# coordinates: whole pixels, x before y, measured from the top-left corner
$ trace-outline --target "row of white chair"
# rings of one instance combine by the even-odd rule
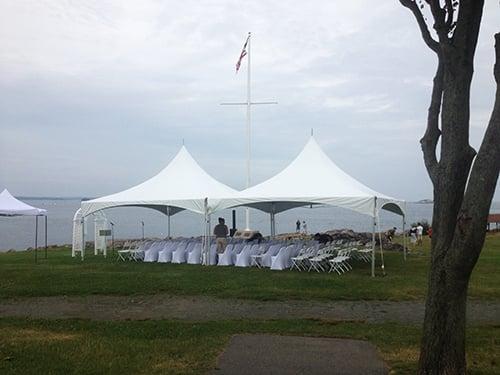
[[[295,242],[296,243],[270,242],[257,244],[242,242],[230,242],[222,254],[216,254],[216,244],[211,245],[209,255],[209,261],[211,265],[225,266],[269,268],[273,270],[295,269],[299,271],[336,272],[340,274],[353,268],[349,265],[349,259],[353,258],[369,262],[371,249],[367,248],[362,249],[350,248],[354,243],[346,243],[348,248],[339,247],[337,242],[329,244],[321,248],[319,244],[313,241],[309,243]],[[200,240],[186,240],[141,241],[125,244],[124,249],[118,251],[119,259],[148,262],[201,264],[202,244]]]

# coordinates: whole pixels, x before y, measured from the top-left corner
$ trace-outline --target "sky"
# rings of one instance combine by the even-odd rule
[[[252,184],[261,182],[282,170],[301,150],[313,130],[318,143],[341,168],[374,190],[402,199],[417,200],[432,197],[432,187],[424,167],[419,142],[424,130],[436,58],[423,42],[412,14],[395,0],[378,1],[375,7],[373,0],[288,2],[191,0],[178,1],[70,0],[0,0],[0,188],[6,187],[16,196],[101,196],[126,189],[155,175],[173,158],[183,143],[208,174],[237,189],[245,188],[245,108],[219,105],[223,102],[246,100],[246,58],[238,75],[234,67],[248,32],[252,31],[252,98],[257,101],[277,100],[277,105],[255,106],[252,111]],[[478,148],[493,107],[495,88],[492,72],[494,60],[493,37],[500,24],[499,1],[487,0],[476,56],[471,105],[471,145]],[[494,199],[500,200],[499,187]]]

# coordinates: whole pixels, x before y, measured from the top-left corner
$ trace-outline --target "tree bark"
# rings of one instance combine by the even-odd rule
[[[480,149],[471,169],[474,152],[468,144],[469,117],[469,95],[472,76],[472,60],[465,67],[463,56],[454,56],[459,66],[452,61],[444,62],[448,65],[444,80],[442,118],[443,133],[441,159],[439,163],[439,176],[434,184],[434,207],[431,263],[419,367],[419,374],[462,374],[466,372],[465,349],[466,307],[469,280],[484,243],[487,217],[498,179],[500,164],[500,34],[496,34],[496,60],[494,71],[497,84],[495,104],[492,115]]]
[[[415,17],[425,43],[438,56],[438,68],[435,77],[427,121],[427,129],[421,141],[425,164],[434,187],[433,232],[431,247],[431,262],[419,366],[419,374],[462,374],[466,372],[465,349],[466,307],[469,280],[484,243],[487,217],[498,179],[500,164],[500,35],[496,34],[496,61],[494,72],[497,88],[494,109],[478,155],[469,144],[470,110],[470,90],[474,67],[473,63],[485,0],[459,0],[455,1],[425,0],[400,0],[401,4],[411,10]],[[434,22],[436,41],[429,30],[421,9],[429,5]],[[439,161],[435,152],[440,139],[441,141]]]

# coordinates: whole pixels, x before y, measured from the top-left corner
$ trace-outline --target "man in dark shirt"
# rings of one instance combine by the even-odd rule
[[[217,250],[219,254],[223,253],[226,247],[226,240],[228,233],[228,228],[225,224],[225,219],[221,217],[218,219],[219,223],[219,224],[215,226],[214,230],[214,234],[216,238]]]

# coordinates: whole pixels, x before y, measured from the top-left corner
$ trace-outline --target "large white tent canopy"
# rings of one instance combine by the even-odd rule
[[[271,235],[275,232],[274,214],[293,208],[309,205],[330,205],[346,208],[370,216],[373,220],[373,246],[375,242],[375,228],[381,208],[403,216],[404,231],[405,202],[388,196],[369,188],[339,168],[324,152],[312,136],[299,155],[282,171],[273,177],[259,184],[242,191],[235,190],[211,177],[192,157],[184,146],[167,166],[155,176],[138,185],[118,193],[83,202],[80,209],[75,216],[75,224],[81,221],[83,227],[85,217],[108,208],[134,206],[156,209],[170,216],[184,209],[205,215],[205,238],[204,249],[208,252],[210,232],[210,214],[218,210],[240,206],[252,207],[267,212],[271,215]],[[81,233],[81,246],[84,242],[84,229],[74,225],[74,249],[75,247],[75,233]],[[372,275],[375,262],[373,247],[372,257]]]
[[[85,231],[85,218],[90,215],[98,213],[105,209],[117,207],[137,207],[150,208],[161,212],[168,216],[167,234],[170,238],[170,216],[183,210],[187,210],[204,215],[205,227],[204,237],[208,238],[210,234],[210,213],[216,211],[218,207],[209,204],[209,197],[217,200],[223,197],[234,195],[237,191],[211,177],[194,159],[183,145],[178,153],[166,167],[153,177],[138,185],[114,194],[91,200],[82,202],[81,207],[75,214],[73,222],[73,257],[79,250],[84,257]]]
[[[404,216],[404,201],[392,198],[369,188],[346,173],[335,164],[324,152],[312,136],[299,155],[282,171],[264,182],[237,193],[217,202],[218,208],[226,208],[238,206],[250,206],[269,213],[278,213],[296,207],[313,204],[333,205],[353,210],[373,217],[377,216],[380,209],[384,209],[395,213]]]
[[[201,214],[209,213],[217,210],[218,206],[207,206],[207,198],[216,200],[223,197],[235,195],[237,191],[211,177],[193,158],[183,145],[180,150],[171,162],[155,176],[140,184],[118,193],[83,202],[81,206],[81,213],[84,217],[94,212],[113,207],[128,206],[136,206],[156,209],[170,216],[184,209]]]

